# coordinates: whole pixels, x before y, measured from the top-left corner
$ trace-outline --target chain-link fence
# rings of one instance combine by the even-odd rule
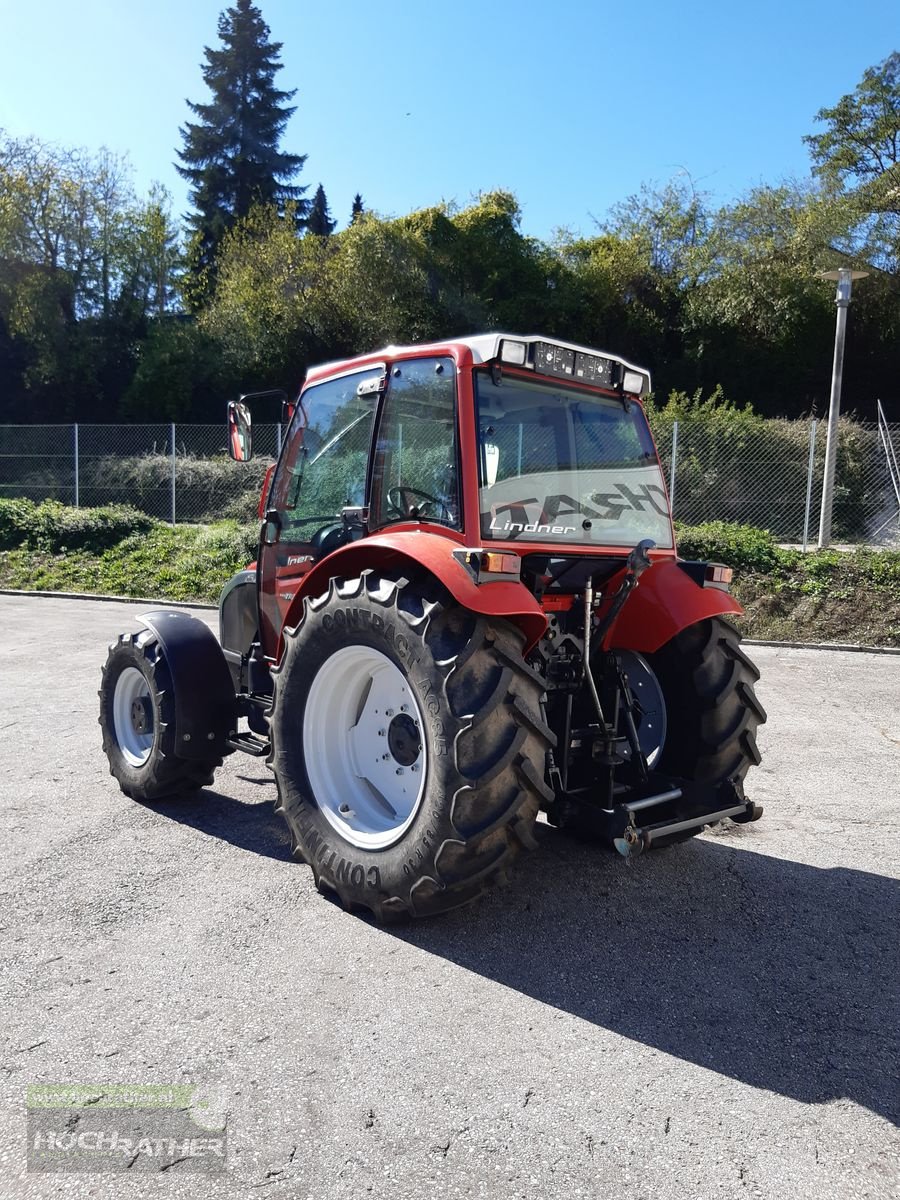
[[[693,525],[712,520],[732,521],[768,529],[780,543],[815,545],[818,537],[827,437],[827,422],[812,420],[705,421],[701,418],[669,422],[655,430],[677,520]],[[900,449],[900,424],[883,426],[883,435],[876,424],[842,418],[838,432],[831,542],[900,545],[900,501],[884,437]]]
[[[128,502],[157,518],[174,522],[206,522],[226,517],[248,520],[254,514],[266,468],[280,449],[282,430],[277,424],[253,424],[254,460],[248,464],[234,463],[227,455],[224,425],[102,425],[0,426],[0,497],[50,498],[81,506]],[[825,461],[826,425],[824,421],[667,419],[658,414],[652,423],[672,496],[675,517],[689,525],[719,519],[768,528],[781,543],[816,544]],[[832,531],[832,542],[900,545],[900,503],[885,436],[900,455],[900,424],[883,426],[842,419],[839,432]]]
[[[126,502],[160,519],[173,522],[201,523],[228,517],[246,519],[255,513],[265,469],[281,449],[281,426],[274,424],[253,424],[254,460],[248,464],[233,463],[227,453],[224,425],[87,425],[0,426],[0,497],[24,497],[37,501],[52,499],[82,507]]]

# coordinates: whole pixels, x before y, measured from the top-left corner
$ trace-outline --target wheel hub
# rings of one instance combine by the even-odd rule
[[[122,670],[116,681],[112,699],[112,727],[119,750],[128,765],[137,769],[145,766],[150,758],[155,736],[153,699],[147,677],[137,667],[129,666]]]
[[[132,703],[130,712],[132,728],[136,734],[145,734],[151,731],[153,726],[153,715],[149,696],[139,696]]]
[[[366,850],[383,850],[399,841],[414,820],[425,791],[429,749],[422,735],[423,719],[408,678],[396,663],[372,646],[353,644],[338,649],[322,664],[312,682],[304,709],[303,743],[306,772],[317,805],[330,824],[351,844]]]
[[[400,713],[392,719],[387,733],[388,748],[393,757],[401,766],[406,767],[412,766],[417,760],[421,752],[421,739],[419,730],[414,721],[407,713]]]

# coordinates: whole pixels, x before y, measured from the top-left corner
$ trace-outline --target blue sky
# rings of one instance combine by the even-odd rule
[[[524,232],[547,238],[560,225],[589,234],[611,205],[649,182],[663,183],[682,171],[722,203],[754,185],[809,171],[802,135],[815,131],[813,114],[855,87],[865,69],[900,47],[897,1],[761,0],[743,5],[721,0],[634,0],[630,3],[580,0],[458,0],[451,4],[358,0],[259,0],[274,39],[284,42],[281,87],[299,89],[284,148],[309,155],[301,183],[323,183],[334,215],[345,224],[357,189],[368,207],[393,216],[442,200],[464,203],[477,191],[501,187],[515,191],[522,205]],[[200,71],[203,45],[214,44],[222,0],[0,0],[0,127],[14,135],[129,153],[139,189],[158,179],[174,193],[178,212],[186,208],[186,193],[172,166],[188,99],[206,99]]]

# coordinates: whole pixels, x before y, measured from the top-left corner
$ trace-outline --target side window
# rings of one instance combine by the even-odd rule
[[[391,371],[377,442],[376,471],[373,486],[373,524],[384,525],[414,516],[455,528],[460,528],[460,504],[457,458],[455,365],[450,357],[401,361]]]
[[[371,388],[361,396],[358,389],[363,381],[380,379],[383,370],[376,368],[312,386],[303,393],[291,429],[288,443],[275,480],[272,504],[281,514],[283,539],[309,543],[318,531],[337,522],[344,507],[364,505],[366,477],[378,393]]]

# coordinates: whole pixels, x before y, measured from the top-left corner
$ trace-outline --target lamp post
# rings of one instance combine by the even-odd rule
[[[858,271],[843,267],[837,270],[822,273],[822,277],[837,282],[836,298],[837,313],[832,380],[827,431],[826,449],[818,544],[819,549],[827,548],[830,543],[838,430],[847,311],[850,301],[853,281],[867,277],[868,272]]]

